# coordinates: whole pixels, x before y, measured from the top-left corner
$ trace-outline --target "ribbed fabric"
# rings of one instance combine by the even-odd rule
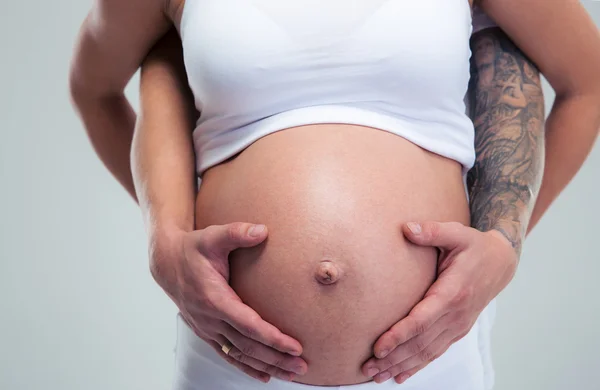
[[[468,171],[474,161],[473,124],[466,114],[465,97],[469,79],[470,37],[473,30],[471,9],[467,0],[306,0],[298,1],[264,0],[186,0],[181,21],[181,30],[187,73],[197,108],[201,113],[193,135],[197,158],[198,174],[236,154],[263,136],[294,126],[319,123],[346,123],[374,127],[397,134],[425,149],[457,161]],[[478,12],[477,18],[488,24]]]

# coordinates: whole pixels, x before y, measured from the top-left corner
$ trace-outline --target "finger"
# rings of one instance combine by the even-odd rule
[[[226,324],[224,335],[237,349],[242,354],[246,357],[255,359],[268,365],[276,367],[288,372],[292,372],[303,376],[307,370],[307,364],[303,359],[285,354],[268,347],[254,340],[248,338],[244,336],[231,326]],[[235,358],[244,363],[244,360]],[[234,356],[231,352],[229,355]]]
[[[188,327],[200,338],[206,342],[213,341],[213,337],[208,334],[201,328],[190,314],[189,312],[180,311],[181,318]],[[208,327],[204,326],[202,327],[206,329]]]
[[[194,235],[198,240],[197,244],[199,250],[204,251],[203,254],[208,255],[214,255],[220,258],[226,258],[231,251],[239,248],[252,247],[257,245],[266,239],[268,232],[265,225],[257,225],[249,223],[238,222],[222,225],[212,225],[200,231],[196,231]]]
[[[233,346],[226,355],[221,349],[221,354],[228,359],[232,359],[237,363],[262,373],[268,374],[269,376],[273,376],[286,381],[293,381],[295,374],[267,364],[263,362],[243,354],[237,347]],[[227,342],[227,338],[223,335],[219,335],[219,339],[222,345]]]
[[[369,377],[373,377],[379,373],[387,370],[391,367],[420,353],[424,350],[442,333],[448,328],[444,320],[446,315],[438,320],[429,330],[410,339],[396,348],[388,355],[384,359],[371,358],[363,365],[362,370],[363,374]]]
[[[262,372],[240,362],[229,356],[223,352],[219,343],[213,340],[211,340],[206,342],[225,360],[243,372],[251,377],[261,381],[265,383],[269,382],[271,376],[266,373]]]
[[[402,228],[405,237],[415,244],[422,246],[432,246],[448,250],[452,250],[463,246],[467,241],[471,229],[458,222],[447,222],[443,223],[430,221],[428,222],[409,222],[403,225]]]
[[[384,358],[392,351],[400,345],[417,336],[425,332],[437,321],[450,311],[446,301],[437,294],[429,294],[411,310],[408,315],[393,326],[376,341],[374,348],[374,354],[379,359]]]
[[[429,362],[420,365],[411,369],[400,374],[395,376],[395,381],[398,385],[403,383],[415,374],[424,368],[428,365],[429,365]]]
[[[425,366],[433,361],[443,354],[449,347],[452,343],[452,337],[449,330],[445,330],[427,347],[418,354],[397,364],[375,376],[373,379],[376,383],[381,383],[386,381],[393,377],[395,377],[421,366]]]
[[[221,319],[230,325],[247,338],[252,339],[281,352],[296,356],[302,355],[302,347],[298,341],[284,334],[274,326],[265,321],[253,310],[248,306],[239,301],[231,300],[225,305],[216,305],[224,309],[221,313]]]

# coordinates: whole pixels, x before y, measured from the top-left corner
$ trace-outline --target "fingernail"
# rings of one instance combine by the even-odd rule
[[[373,377],[379,373],[379,370],[376,368],[369,368],[367,372],[369,377]]]
[[[413,234],[420,234],[422,230],[420,224],[412,222],[408,222],[410,223],[407,223],[407,227],[410,229]]]
[[[402,374],[399,378],[399,383],[397,384],[400,384],[407,380],[410,376],[409,374]]]
[[[304,367],[300,366],[297,366],[292,369],[293,372],[299,375],[303,375],[305,374],[305,370]]]
[[[384,350],[380,352],[378,358],[383,359],[381,358],[385,358],[389,353],[389,350]]]
[[[293,356],[300,357],[302,353],[300,351],[294,350],[288,350],[288,352],[287,353]]]
[[[265,229],[265,225],[261,225],[263,224],[259,225],[255,225],[250,228],[248,232],[249,236],[253,237],[257,237],[261,235]]]
[[[390,372],[384,371],[386,372],[381,373],[379,376],[378,380],[383,382],[391,378],[391,376]]]
[[[288,373],[284,373],[286,374],[281,374],[277,377],[279,377],[279,379],[290,382],[294,379],[294,374]]]

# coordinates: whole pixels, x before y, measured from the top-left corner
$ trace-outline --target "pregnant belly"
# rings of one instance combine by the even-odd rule
[[[373,353],[373,344],[379,336],[407,314],[422,297],[436,277],[436,249],[414,246],[404,238],[400,229],[403,222],[428,219],[469,223],[468,207],[459,164],[428,152],[393,134],[376,129],[350,125],[323,124],[298,127],[277,132],[260,139],[233,158],[205,172],[199,191],[196,206],[196,228],[239,221],[267,224],[269,231],[268,239],[257,247],[237,250],[230,255],[231,276],[230,284],[245,303],[282,331],[300,341],[309,368],[307,374],[295,380],[302,383],[320,385],[354,384],[371,380],[360,373],[360,367]]]

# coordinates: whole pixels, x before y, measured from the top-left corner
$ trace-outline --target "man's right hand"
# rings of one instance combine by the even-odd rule
[[[208,343],[226,360],[253,378],[266,382],[273,376],[290,381],[297,375],[304,375],[307,370],[307,363],[301,358],[302,348],[298,341],[284,334],[275,327],[262,319],[253,309],[245,305],[229,285],[229,253],[235,249],[256,246],[265,240],[268,234],[265,226],[238,222],[225,225],[214,225],[201,230],[189,232],[174,229],[151,235],[150,248],[151,273],[157,282],[176,304],[185,320],[198,336]],[[222,352],[221,347],[228,340],[233,346],[228,355]]]

